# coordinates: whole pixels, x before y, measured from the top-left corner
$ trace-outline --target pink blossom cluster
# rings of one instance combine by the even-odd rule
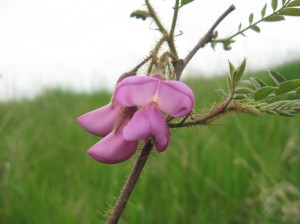
[[[154,76],[132,76],[125,78],[117,84],[114,94],[110,103],[105,106],[84,114],[77,119],[82,128],[91,133],[98,136],[104,137],[88,150],[88,154],[96,160],[105,163],[118,163],[129,159],[135,152],[137,148],[139,140],[152,140],[158,152],[162,152],[169,146],[170,133],[164,116],[169,115],[173,117],[182,117],[191,113],[194,105],[194,95],[192,91],[188,86],[181,82],[173,80],[166,80],[160,75]]]

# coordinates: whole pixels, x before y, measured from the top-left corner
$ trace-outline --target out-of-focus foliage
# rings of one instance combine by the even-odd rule
[[[291,118],[267,116],[255,119],[249,116],[234,116],[223,120],[223,125],[214,125],[207,128],[195,128],[176,130],[172,133],[171,145],[162,155],[153,152],[145,171],[136,188],[120,222],[125,223],[195,223],[199,224],[216,223],[242,223],[246,220],[250,223],[280,224],[297,224],[300,220],[300,201],[299,192],[300,184],[299,117]],[[59,91],[51,91],[36,99],[17,102],[0,103],[0,224],[42,224],[62,223],[67,224],[98,223],[106,220],[105,213],[113,204],[135,159],[116,165],[108,165],[96,163],[86,154],[86,150],[100,138],[84,133],[76,121],[76,117],[90,110],[105,104],[110,101],[111,93],[78,94]],[[224,86],[224,77],[216,77],[211,79],[192,79],[188,81],[197,96],[196,107],[204,110],[210,103],[218,100],[218,96],[210,90]],[[287,75],[287,79],[295,79],[299,73],[299,62],[289,66],[273,69]],[[251,75],[266,82],[271,80],[263,71]]]

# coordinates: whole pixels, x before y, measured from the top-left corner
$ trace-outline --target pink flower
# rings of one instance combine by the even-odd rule
[[[191,89],[186,85],[178,81],[170,80],[165,80],[155,77],[142,76],[144,77],[129,77],[123,80],[117,85],[114,96],[117,103],[123,107],[138,106],[144,106],[143,108],[135,113],[132,118],[124,128],[123,133],[125,139],[131,141],[142,139],[147,139],[152,138],[158,152],[164,151],[168,147],[170,134],[167,127],[165,119],[161,112],[162,111],[167,113],[174,117],[181,117],[190,113],[194,105],[194,95]]]
[[[127,124],[137,109],[136,107],[121,107],[115,103],[113,104],[109,104],[105,106],[85,114],[78,118],[78,121],[83,128],[89,132],[98,135],[105,137],[99,141],[88,150],[88,154],[97,161],[107,163],[118,163],[124,161],[128,159],[133,155],[136,150],[138,142],[137,140],[126,140],[123,136],[123,129]]]
[[[89,112],[77,118],[77,120],[81,127],[92,134],[103,137],[107,135],[112,131],[116,120],[117,114],[121,106],[114,102],[102,107]]]
[[[112,102],[105,106],[84,114],[77,119],[79,123],[84,129],[93,134],[104,137],[88,150],[88,154],[96,160],[105,163],[118,163],[129,159],[135,152],[138,144],[138,140],[145,140],[152,139],[158,152],[162,152],[168,147],[169,143],[170,133],[166,123],[165,118],[162,112],[169,114],[174,117],[181,117],[189,114],[192,110],[194,103],[194,96],[192,90],[184,84],[178,81],[163,80],[156,77],[126,77],[119,82],[116,88]],[[137,106],[144,106],[137,112]]]
[[[147,105],[135,113],[132,119],[123,130],[123,135],[125,139],[130,140],[136,140],[141,139],[146,140],[150,137],[154,139],[155,146],[158,152],[162,152],[165,148],[166,149],[169,143],[169,138],[170,134],[166,124],[165,119],[163,115],[155,102],[154,102]]]
[[[107,105],[89,112],[77,118],[77,120],[81,127],[92,134],[103,137],[107,135],[111,132],[112,132],[114,126],[117,118],[117,115],[121,107],[112,98],[112,101]],[[124,74],[120,76],[118,81],[116,82],[118,83],[122,81],[124,79],[128,77],[136,75],[136,73],[124,73]]]
[[[129,119],[127,117],[127,119],[123,121],[122,125],[120,127],[113,131],[105,137],[90,148],[87,153],[93,158],[98,161],[100,162],[109,163],[118,163],[126,160],[130,158],[135,152],[138,144],[138,140],[130,141],[126,140],[123,136],[123,130],[124,126],[128,123]]]

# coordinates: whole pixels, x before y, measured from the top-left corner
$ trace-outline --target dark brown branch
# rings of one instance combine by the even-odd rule
[[[134,188],[139,177],[148,158],[153,147],[152,141],[148,141],[144,146],[139,157],[136,162],[133,169],[124,186],[117,201],[109,218],[107,222],[107,224],[117,224],[121,215]]]
[[[190,52],[186,57],[184,60],[184,66],[186,66],[197,52],[200,48],[203,48],[206,44],[210,42],[213,36],[213,33],[216,28],[222,21],[226,16],[234,10],[235,10],[235,6],[233,5],[231,5],[218,19],[204,36],[200,40]]]
[[[224,20],[226,16],[230,14],[234,9],[235,11],[235,6],[233,5],[231,5],[217,20],[208,31],[199,41],[184,59],[183,59],[176,61],[173,63],[177,80],[179,80],[182,73],[182,72],[186,66],[198,51],[201,47],[202,48],[208,43],[212,40],[214,31],[219,24]]]

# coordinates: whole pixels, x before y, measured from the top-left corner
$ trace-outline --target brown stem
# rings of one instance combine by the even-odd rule
[[[174,62],[175,73],[177,78],[177,80],[179,80],[182,73],[182,72],[186,66],[198,51],[199,49],[204,47],[206,44],[210,42],[213,37],[213,33],[216,28],[225,18],[228,15],[234,10],[235,10],[235,6],[233,5],[231,5],[217,20],[208,31],[199,41],[189,53],[182,61],[182,59]]]
[[[152,141],[148,141],[144,146],[135,164],[133,169],[126,182],[114,207],[110,216],[107,222],[107,224],[117,224],[122,213],[136,184],[139,177],[148,158],[153,147]]]

